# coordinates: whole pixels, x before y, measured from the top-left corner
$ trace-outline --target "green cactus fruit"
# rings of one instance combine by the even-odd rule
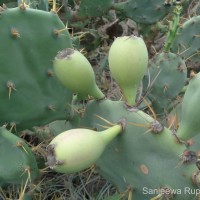
[[[200,133],[200,117],[199,119],[200,113],[200,105],[199,107],[200,92],[199,88],[200,82],[200,73],[199,73],[196,75],[190,80],[189,84],[184,96],[182,104],[181,117],[182,117],[181,120],[179,128],[177,132],[177,135],[183,140],[187,140],[191,138]]]
[[[82,53],[76,50],[69,48],[68,48],[58,52],[58,53],[54,60],[54,70],[57,77],[60,82],[66,87],[76,93],[78,93],[79,98],[86,98],[89,96],[91,96],[97,99],[103,99],[105,96],[101,91],[96,84],[95,79],[95,75],[91,65],[89,62]]]
[[[92,130],[86,129],[73,129],[63,132],[54,138],[51,142],[47,148],[48,153],[47,158],[50,168],[51,168],[58,172],[65,173],[72,173],[80,171],[92,165],[101,155],[105,148],[108,143],[120,133],[122,132],[122,125],[117,124],[112,127],[106,130],[101,132],[97,132]]]
[[[28,178],[32,181],[39,175],[39,172],[36,160],[31,150],[25,142],[25,141],[13,134],[9,131],[2,127],[0,127],[0,158],[1,162],[0,167],[0,186],[3,186],[7,184],[24,184]]]
[[[118,84],[122,91],[123,95],[126,100],[128,104],[128,105],[133,106],[135,103],[136,96],[137,92],[137,88],[145,73],[148,65],[148,54],[146,46],[142,38],[134,36],[122,36],[124,37],[119,37],[115,39],[115,40],[111,46],[108,57],[111,74],[114,78]]]

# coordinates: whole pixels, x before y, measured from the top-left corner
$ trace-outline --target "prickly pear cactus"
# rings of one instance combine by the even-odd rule
[[[147,96],[151,99],[152,105],[155,110],[157,114],[162,114],[170,109],[170,107],[174,107],[173,102],[177,97],[180,92],[186,83],[187,79],[187,69],[184,60],[178,55],[168,52],[170,53],[161,53],[154,56],[149,65],[149,74],[145,76],[144,81],[144,85],[146,89],[144,89],[145,93],[148,89],[149,91],[149,95]]]
[[[25,184],[26,180],[33,181],[39,174],[39,172],[35,158],[31,150],[25,142],[25,141],[11,133],[11,132],[1,127],[0,130],[0,158],[1,162],[0,167],[0,186],[8,184]]]
[[[127,122],[126,126],[122,134],[112,141],[98,161],[96,163],[97,170],[107,179],[117,186],[121,193],[125,192],[130,193],[131,199],[157,199],[157,198],[181,200],[196,199],[195,194],[186,193],[184,188],[197,189],[191,179],[194,172],[195,174],[198,170],[195,164],[194,164],[197,158],[194,152],[187,150],[184,144],[180,144],[175,136],[168,129],[163,127],[160,123],[143,112],[138,110],[132,111],[124,110],[124,102],[115,102],[108,100],[98,102],[92,101],[87,106],[85,116],[81,122],[81,126],[89,126],[98,130],[104,129],[99,124],[106,127],[106,123],[101,119],[103,118],[110,121],[112,123],[117,121],[122,117],[126,118]],[[95,115],[101,116],[100,118],[95,117]]]
[[[123,2],[114,4],[114,7],[115,9],[120,11],[120,15],[124,15],[127,17],[132,19],[138,23],[147,24],[152,24],[158,21],[162,18],[169,12],[170,8],[171,7],[165,6],[165,5],[163,0],[153,0],[155,1],[147,0],[130,0]]]
[[[199,114],[200,112],[199,104],[200,94],[199,88],[200,82],[200,73],[199,73],[193,77],[190,81],[187,89],[183,99],[181,113],[181,117],[182,117],[179,128],[177,132],[177,134],[182,140],[186,140],[190,139],[195,136],[199,134],[200,126]]]
[[[183,57],[184,57],[188,64],[187,66],[190,68],[195,68],[195,66],[198,68],[200,64],[200,60],[199,58],[200,52],[199,54],[200,40],[200,32],[199,28],[200,24],[200,16],[195,16],[185,22],[179,29],[176,37],[171,49],[171,51],[179,54]]]
[[[54,75],[52,62],[58,51],[72,46],[69,34],[65,27],[56,14],[27,8],[22,4],[20,7],[11,9],[1,9],[0,22],[1,29],[0,32],[0,43],[5,45],[0,45],[0,66],[1,70],[0,79],[0,96],[1,100],[0,109],[1,113],[0,120],[0,124],[9,123],[16,124],[18,130],[29,128],[33,126],[46,124],[57,119],[66,119],[68,114],[68,104],[71,103],[72,93],[67,90],[59,83]]]
[[[173,124],[177,117],[178,109],[170,113],[171,120],[163,119],[164,115],[156,115],[170,112],[176,99],[184,87],[187,80],[186,66],[199,65],[199,16],[194,17],[186,22],[180,28],[180,18],[182,22],[182,2],[155,0],[130,0],[124,1],[104,0],[100,1],[94,0],[70,1],[53,3],[53,12],[43,12],[49,10],[48,0],[29,0],[20,2],[18,8],[8,9],[0,6],[0,126],[4,125],[0,130],[0,186],[15,184],[23,186],[25,183],[24,191],[31,199],[32,185],[37,185],[38,167],[42,167],[41,172],[46,172],[45,160],[51,170],[61,173],[76,173],[89,167],[94,168],[109,181],[117,187],[119,194],[114,195],[112,199],[147,200],[195,200],[200,199],[200,179],[199,114],[199,74],[192,78],[186,92],[181,106],[182,112],[177,124]],[[110,72],[122,93],[124,101],[112,101],[106,98],[95,82],[95,75],[90,64],[84,56],[74,49],[67,29],[56,14],[59,10],[63,20],[68,20],[74,36],[74,48],[86,47],[90,59],[94,59],[96,65],[100,58],[104,57],[104,66],[109,65],[105,77]],[[26,129],[23,133],[33,134],[29,137],[36,137],[37,151],[46,146],[41,159],[37,161],[30,148],[24,141],[4,128],[9,123],[16,132]],[[160,21],[170,12],[168,19],[172,20],[169,26],[166,42],[162,50],[160,48],[160,41],[153,41],[158,38],[164,41],[166,29],[161,33],[161,29],[166,28],[165,21]],[[158,54],[149,62],[148,55],[152,55],[154,44],[156,52],[164,52]],[[124,36],[134,31],[146,37]],[[110,45],[111,41],[115,34],[123,36],[115,39],[114,43]],[[121,27],[120,31],[110,28],[114,25]],[[149,73],[141,84],[148,67],[149,64]],[[160,122],[161,116],[163,122],[171,128],[164,127]],[[111,37],[107,32],[114,32]],[[78,96],[72,96],[73,91]],[[174,4],[176,8],[171,12]],[[109,37],[105,37],[104,30]],[[57,189],[56,182],[53,188]],[[146,48],[151,45],[152,49]],[[46,127],[36,127],[41,125]],[[109,81],[113,83],[110,77]]]
[[[78,13],[78,16],[81,17],[96,17],[101,16],[107,12],[110,8],[112,4],[112,0],[100,0],[102,1],[96,0],[92,0],[94,1],[88,0],[82,0],[80,6]]]

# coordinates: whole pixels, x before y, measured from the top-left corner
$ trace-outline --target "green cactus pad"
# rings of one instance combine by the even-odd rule
[[[200,73],[197,74],[197,75],[190,80],[189,84],[184,96],[182,104],[181,117],[181,121],[177,134],[182,140],[187,140],[191,138],[200,133],[200,117],[199,119],[200,111],[199,101],[200,97],[200,92],[199,88],[200,82]]]
[[[186,66],[193,68],[195,66],[199,67],[200,63],[200,29],[199,31],[200,23],[200,16],[195,16],[185,22],[179,29],[173,45],[171,51],[179,54],[183,57],[184,57],[187,62],[190,63]]]
[[[79,9],[78,16],[81,17],[96,17],[101,16],[106,13],[107,13],[107,12],[111,6],[112,4],[112,0],[100,0],[102,1],[96,0],[82,0],[80,6],[80,11]]]
[[[1,69],[0,80],[0,96],[1,100],[0,109],[1,114],[0,121],[0,125],[7,123],[15,123],[17,126],[17,130],[29,128],[33,126],[46,124],[57,119],[66,119],[68,112],[67,107],[70,102],[71,104],[72,93],[67,90],[59,83],[54,75],[53,70],[52,62],[58,51],[72,46],[69,34],[65,27],[56,14],[27,8],[21,6],[20,8],[6,9],[0,14],[0,24],[1,28],[0,33],[0,46],[0,65]]]
[[[151,82],[155,79],[151,89],[150,88],[150,93],[148,97],[151,99],[153,107],[158,115],[169,109],[173,101],[178,95],[186,83],[187,79],[187,71],[186,66],[184,60],[179,56],[173,53],[161,53],[154,56],[154,58],[150,61],[149,68],[149,76],[151,77],[145,76],[144,80],[144,84],[146,88],[147,87],[147,83]]]
[[[25,183],[28,177],[32,182],[39,174],[39,172],[35,158],[31,150],[25,142],[20,138],[8,131],[4,128],[0,128],[0,158],[1,162],[0,167],[0,185],[13,184],[25,184]]]
[[[161,19],[169,12],[170,8],[171,7],[166,7],[163,0],[152,0],[154,1],[148,0],[127,0],[129,1],[114,4],[114,8],[117,10],[121,11],[120,15],[123,13],[125,16],[130,18],[139,23],[146,24],[152,24],[160,20]]]
[[[99,124],[104,126],[107,124],[95,114],[113,123],[117,121],[121,118],[126,118],[127,122],[123,133],[113,140],[107,147],[100,159],[96,163],[97,169],[103,176],[117,186],[120,192],[123,192],[132,190],[132,199],[150,199],[158,195],[155,192],[151,193],[150,189],[157,189],[169,188],[174,189],[174,192],[178,193],[177,189],[181,194],[175,194],[173,200],[181,200],[195,199],[195,194],[188,194],[184,192],[185,188],[195,189],[199,188],[191,182],[192,173],[197,171],[196,165],[189,162],[186,152],[186,148],[183,144],[178,144],[173,134],[166,128],[160,129],[160,131],[156,133],[151,124],[154,120],[148,115],[141,111],[128,111],[124,109],[124,102],[115,102],[107,100],[99,102],[91,101],[86,108],[86,112],[83,120],[81,124],[83,126],[89,126],[100,131],[103,129]],[[130,125],[130,123],[135,123],[135,125]],[[142,124],[147,127],[141,127]],[[165,199],[163,194],[163,199]]]

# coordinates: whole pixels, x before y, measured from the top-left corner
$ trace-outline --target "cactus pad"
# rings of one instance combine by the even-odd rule
[[[78,13],[78,16],[83,17],[96,17],[101,16],[107,12],[111,6],[112,0],[100,0],[102,1],[96,0],[82,0],[80,5],[80,9]]]
[[[186,140],[190,139],[196,135],[200,134],[199,133],[200,127],[200,121],[199,117],[200,113],[199,101],[200,97],[200,92],[199,88],[200,82],[200,73],[197,74],[197,75],[190,80],[188,87],[184,96],[182,104],[181,117],[182,117],[181,121],[177,134],[181,139]]]
[[[151,89],[150,90],[149,98],[151,99],[153,107],[158,114],[163,113],[165,109],[167,111],[175,98],[176,98],[186,83],[187,79],[187,71],[186,66],[184,60],[181,59],[181,57],[175,54],[171,53],[160,53],[155,56],[151,61],[149,67],[150,80],[149,81],[147,76],[145,76],[144,81],[145,85],[147,85],[148,81],[153,82],[154,78],[155,80]]]
[[[52,62],[58,51],[71,46],[71,42],[69,34],[65,27],[56,14],[27,8],[26,9],[23,5],[18,8],[6,9],[1,12],[0,19],[0,24],[1,28],[0,33],[0,43],[5,45],[0,45],[0,64],[1,68],[0,81],[0,94],[1,100],[0,109],[1,115],[0,120],[0,124],[9,123],[13,123],[17,125],[17,130],[28,128],[33,126],[46,124],[56,119],[65,119],[67,116],[67,104],[71,103],[72,94],[61,85],[54,76]]]
[[[0,185],[11,184],[24,184],[29,177],[32,182],[39,174],[39,172],[35,158],[31,150],[23,140],[5,129],[6,128],[0,128],[0,158],[1,162],[0,167]]]
[[[163,199],[168,199],[183,200],[194,199],[196,195],[186,194],[184,192],[184,188],[188,187],[194,189],[198,187],[191,182],[192,173],[198,171],[195,164],[188,164],[193,161],[187,158],[188,155],[194,156],[195,161],[196,157],[193,152],[187,151],[185,146],[178,143],[170,131],[166,128],[160,129],[160,131],[156,133],[152,126],[154,119],[153,119],[142,111],[126,111],[124,108],[123,102],[113,102],[109,100],[98,102],[91,102],[87,105],[85,116],[82,122],[81,126],[89,126],[98,130],[103,129],[97,124],[105,125],[105,122],[94,116],[97,115],[113,123],[117,121],[122,117],[127,118],[127,124],[123,133],[107,146],[106,150],[96,164],[98,171],[110,181],[116,185],[121,192],[132,191],[132,199],[156,199],[157,194],[147,191],[147,194],[144,190],[145,188],[150,189],[164,189],[178,191],[174,189],[180,189],[182,194],[173,194],[170,198],[163,193],[162,195]],[[140,127],[142,123],[147,127]],[[129,125],[132,123],[136,125]]]
[[[153,0],[155,1],[147,0],[128,0],[128,1],[120,3],[115,4],[114,6],[117,10],[122,11],[125,16],[130,18],[139,23],[146,24],[152,24],[158,21],[164,17],[169,11],[170,8],[165,6],[164,1],[162,0]]]
[[[172,47],[172,52],[175,52],[179,54],[183,57],[184,57],[187,62],[190,63],[186,66],[193,68],[195,66],[199,67],[200,65],[200,28],[199,30],[200,24],[200,16],[195,16],[188,20],[179,28],[178,33],[175,39],[174,43]]]

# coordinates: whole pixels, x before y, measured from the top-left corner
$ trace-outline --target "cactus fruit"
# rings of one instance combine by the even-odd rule
[[[95,79],[95,75],[91,65],[84,55],[78,51],[70,48],[68,48],[58,52],[58,53],[54,60],[54,70],[57,77],[62,84],[69,89],[76,93],[78,93],[78,97],[81,99],[88,98],[86,97],[91,96],[97,99],[103,99],[105,96],[101,91],[96,84]]]
[[[26,180],[29,179],[32,181],[39,175],[39,172],[35,158],[31,150],[25,142],[25,141],[11,133],[11,132],[1,127],[0,130],[0,158],[1,162],[0,167],[0,186],[8,184],[25,184]]]
[[[179,128],[177,132],[178,138],[179,136],[182,140],[186,140],[190,139],[196,135],[198,135],[200,130],[200,117],[199,119],[200,111],[199,102],[200,96],[200,92],[199,88],[200,82],[200,73],[198,73],[191,79],[188,86],[184,96],[182,104],[181,117],[182,117],[181,120]]]
[[[47,147],[48,154],[47,157],[50,168],[51,168],[58,172],[65,173],[70,173],[77,172],[86,168],[92,165],[100,156],[104,150],[107,144],[120,133],[122,132],[122,125],[118,124],[106,130],[99,133],[95,131],[87,129],[73,129],[63,132],[54,138],[50,144]]]
[[[123,95],[126,100],[128,105],[130,106],[134,106],[137,92],[138,86],[144,75],[146,71],[148,64],[148,54],[146,46],[142,38],[134,36],[123,36],[115,39],[115,40],[111,46],[109,52],[108,58],[111,74],[114,78],[118,84],[122,91]]]
[[[197,158],[195,154],[186,148],[184,144],[179,143],[176,137],[172,134],[170,130],[164,127],[156,133],[152,122],[155,122],[153,118],[141,111],[129,111],[124,109],[123,102],[117,101],[104,100],[100,102],[92,101],[88,103],[84,118],[82,118],[81,126],[89,126],[98,130],[98,131],[102,131],[102,127],[97,124],[106,125],[101,119],[103,118],[112,122],[119,120],[120,117],[126,118],[126,126],[122,134],[114,139],[107,147],[100,158],[95,162],[97,171],[113,184],[124,194],[128,191],[132,192],[131,199],[158,199],[159,192],[154,192],[157,190],[167,188],[172,191],[171,198],[163,193],[162,195],[163,199],[186,200],[191,199],[195,199],[195,194],[189,194],[184,192],[185,187],[194,190],[199,186],[194,184],[191,179],[194,172],[199,171],[195,163]],[[102,118],[94,118],[94,114],[99,116]]]
[[[149,74],[150,78],[147,76],[144,77],[144,86],[146,87],[147,83],[152,82],[152,88],[150,88],[151,93],[150,91],[149,96],[148,96],[152,103],[152,105],[157,114],[164,114],[165,111],[169,111],[169,109],[175,105],[173,105],[173,100],[175,100],[179,94],[186,83],[187,79],[187,69],[184,60],[178,55],[168,52],[170,53],[162,53],[156,54],[150,62],[149,67]]]
[[[67,104],[70,104],[72,99],[72,93],[60,84],[55,77],[53,71],[53,66],[52,61],[58,51],[72,46],[69,34],[65,27],[56,14],[33,9],[26,8],[24,4],[21,7],[8,9],[2,9],[0,17],[0,24],[1,28],[0,33],[0,43],[5,45],[0,45],[0,64],[1,68],[0,79],[0,93],[1,101],[0,108],[1,114],[0,121],[0,125],[7,123],[15,123],[17,126],[17,131],[49,123],[57,119],[66,119],[69,114],[67,108]]]

